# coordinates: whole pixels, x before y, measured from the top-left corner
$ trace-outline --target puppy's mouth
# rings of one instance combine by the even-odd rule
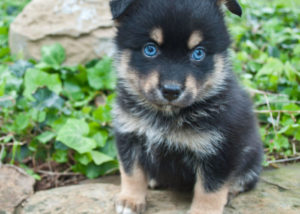
[[[186,92],[182,93],[178,98],[170,100],[165,98],[159,90],[153,90],[152,92],[146,95],[146,98],[156,109],[169,112],[170,111],[177,111],[181,109],[189,106],[193,104],[194,100],[194,98],[190,93]]]

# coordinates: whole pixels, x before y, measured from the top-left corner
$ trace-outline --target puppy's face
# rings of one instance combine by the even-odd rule
[[[128,3],[121,16],[117,18],[118,26],[118,33],[116,39],[119,52],[119,63],[118,68],[120,80],[126,82],[126,86],[130,93],[136,94],[159,109],[175,109],[187,107],[200,100],[215,94],[223,86],[226,75],[225,64],[226,50],[230,44],[230,40],[224,22],[222,13],[220,9],[219,1],[211,0],[135,0],[122,0]]]

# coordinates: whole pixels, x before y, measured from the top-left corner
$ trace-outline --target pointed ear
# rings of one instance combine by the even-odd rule
[[[224,3],[226,7],[227,7],[229,11],[236,15],[241,16],[242,16],[242,9],[239,3],[238,4],[238,0],[219,0],[220,3]]]
[[[111,0],[110,2],[110,6],[112,14],[113,19],[115,20],[121,17],[126,11],[136,0]]]

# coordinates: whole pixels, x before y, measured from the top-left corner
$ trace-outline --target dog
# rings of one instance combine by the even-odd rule
[[[231,68],[228,51],[231,41],[224,19],[223,5],[237,16],[242,16],[242,10],[237,0],[112,0],[110,4],[111,10],[117,29],[115,40],[117,51],[115,59],[118,76],[116,102],[113,109],[113,119],[121,176],[121,192],[116,197],[115,206],[117,214],[140,214],[146,210],[146,196],[148,188],[165,187],[180,190],[193,190],[193,199],[188,214],[222,214],[229,196],[253,189],[259,178],[263,151],[257,123],[249,96],[239,85]]]

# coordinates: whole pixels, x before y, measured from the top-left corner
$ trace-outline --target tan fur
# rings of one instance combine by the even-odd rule
[[[121,191],[119,195],[117,196],[116,201],[116,208],[117,210],[128,209],[133,213],[139,213],[144,211],[145,209],[146,200],[147,186],[147,179],[144,172],[138,164],[134,164],[133,168],[130,174],[127,174],[124,170],[123,166],[120,163],[121,181]]]
[[[144,89],[145,93],[149,93],[151,90],[156,88],[159,82],[159,75],[157,71],[152,71],[154,72],[150,72],[152,73],[146,77],[145,80],[141,81],[142,85],[142,86]]]
[[[227,198],[229,189],[227,185],[225,185],[219,190],[215,192],[207,193],[204,188],[202,182],[201,178],[202,177],[198,176],[197,181],[194,188],[194,196],[193,200],[189,214],[222,214],[225,206],[227,202]]]
[[[197,80],[191,75],[189,75],[186,79],[185,85],[187,92],[188,90],[191,94],[192,92],[193,97],[196,97],[198,89],[197,84]]]
[[[162,45],[164,40],[162,28],[154,28],[151,32],[150,34],[150,38],[155,41],[158,45]]]
[[[219,55],[215,55],[214,60],[215,64],[215,68],[213,73],[212,74],[209,78],[209,80],[204,84],[204,88],[210,88],[216,85],[221,81],[223,80],[224,76],[225,75],[223,71],[224,65],[224,59]]]
[[[188,41],[188,47],[189,49],[193,49],[203,40],[203,36],[201,32],[199,31],[194,31],[191,35]]]
[[[218,6],[221,6],[222,3],[226,1],[224,0],[218,0],[217,3]]]
[[[129,67],[129,62],[131,55],[130,51],[128,49],[121,54],[119,66],[118,67],[119,75],[121,78],[129,80],[129,81],[135,85],[137,85],[138,79],[137,72],[133,71],[135,70]]]
[[[131,55],[130,51],[128,50],[126,50],[122,52],[119,58],[119,62],[116,63],[116,65],[118,72],[118,77],[127,82],[126,86],[129,91],[133,94],[136,94],[137,96],[139,89],[139,81],[138,72],[134,69],[129,66],[129,62]]]
[[[224,81],[226,77],[225,65],[225,61],[224,57],[220,54],[218,54],[214,56],[214,60],[215,66],[213,73],[208,77],[206,81],[201,88],[198,95],[201,98],[203,98],[211,96],[219,92],[219,90],[223,88]]]
[[[218,6],[222,6],[222,4],[226,4],[228,0],[218,0],[217,2]]]

